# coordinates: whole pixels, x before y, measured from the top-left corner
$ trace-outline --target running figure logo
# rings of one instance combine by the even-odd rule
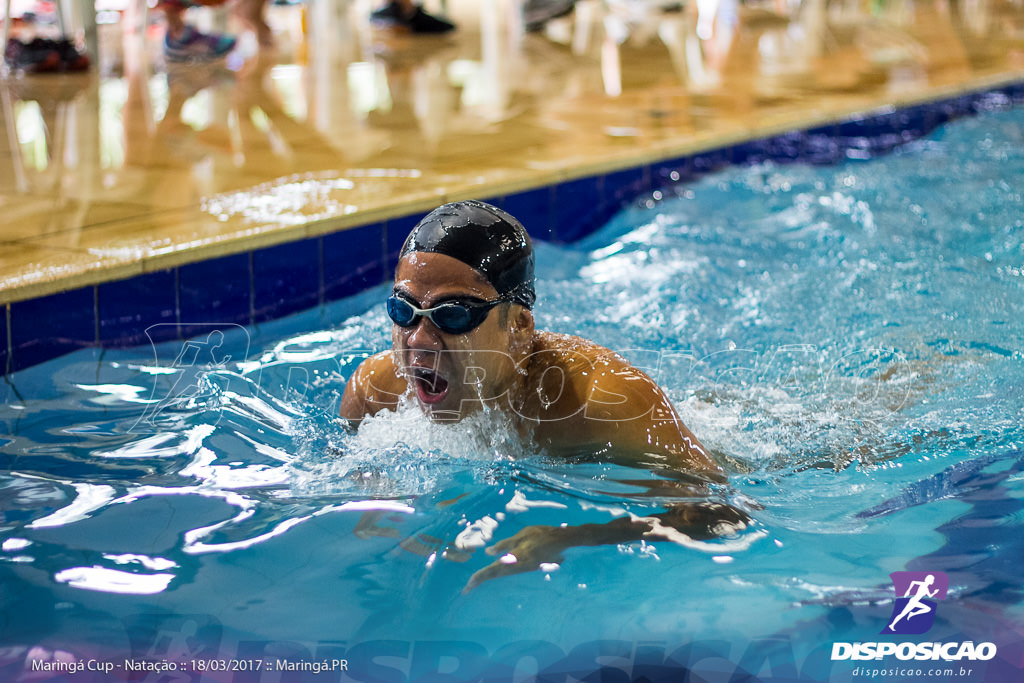
[[[897,596],[889,624],[881,633],[886,634],[901,634],[905,635],[922,634],[928,631],[933,625],[937,603],[934,601],[946,599],[948,587],[948,576],[942,572],[917,572],[903,571],[890,574]]]

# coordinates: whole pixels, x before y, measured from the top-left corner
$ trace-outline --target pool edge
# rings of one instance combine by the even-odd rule
[[[498,204],[520,219],[536,239],[570,243],[591,233],[636,198],[661,186],[731,166],[763,161],[836,163],[854,154],[878,155],[922,136],[946,122],[987,110],[1000,95],[1011,103],[1024,102],[1024,75],[1004,73],[908,98],[843,112],[814,112],[731,137],[664,146],[654,153],[584,164],[542,177],[546,185],[520,181],[458,190],[346,217],[341,227],[318,222],[242,244],[237,251],[222,249],[202,259],[203,250],[142,260],[105,271],[95,271],[75,281],[61,280],[0,291],[0,367],[8,374],[85,347],[115,347],[185,338],[209,326],[257,324],[355,294],[385,281],[393,269],[402,240],[420,215],[443,202],[476,197]]]

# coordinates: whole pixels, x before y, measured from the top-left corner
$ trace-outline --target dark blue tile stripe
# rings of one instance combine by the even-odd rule
[[[145,274],[125,280],[101,284],[96,287],[97,306],[96,319],[98,324],[99,342],[106,346],[131,346],[145,343],[149,340],[157,342],[178,338],[177,279],[174,269]]]
[[[258,323],[357,293],[391,278],[404,238],[422,215],[409,215],[312,238],[113,282],[10,304],[0,314],[0,372],[13,372],[84,347],[130,345],[190,337],[213,327]],[[824,164],[885,153],[952,120],[972,114],[1024,104],[1023,82],[996,89],[899,109],[887,108],[809,129],[795,131],[629,169],[571,180],[534,190],[484,199],[516,216],[535,239],[570,242],[591,234],[622,208],[655,190],[692,180],[730,165],[794,162]]]
[[[502,208],[519,220],[533,239],[550,240],[555,238],[552,212],[553,196],[553,188],[551,186],[505,196],[502,202]]]
[[[9,361],[11,357],[10,318],[10,305],[4,305],[0,319],[0,369],[5,374],[10,371],[9,365]]]
[[[385,266],[385,272],[391,275],[397,265],[399,254],[406,238],[411,231],[423,216],[418,214],[390,219],[384,224]]]
[[[242,253],[178,267],[178,284],[180,336],[186,338],[200,331],[220,326],[247,325],[251,323],[251,297],[252,283],[250,254]]]
[[[253,323],[260,323],[315,306],[320,298],[320,238],[312,238],[270,247],[252,252],[252,269]]]
[[[560,243],[571,243],[597,230],[607,219],[607,207],[605,195],[605,176],[595,176],[564,182],[554,186],[551,212],[553,223],[553,239]]]
[[[382,222],[324,236],[322,243],[322,261],[323,299],[328,302],[350,296],[384,281],[388,260],[383,248],[385,244],[385,226]]]
[[[88,287],[10,304],[10,318],[11,356],[8,362],[12,370],[20,370],[44,361],[97,343],[96,326],[97,317],[95,287]]]

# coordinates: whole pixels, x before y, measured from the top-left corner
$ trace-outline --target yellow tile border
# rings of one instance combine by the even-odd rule
[[[144,272],[143,261],[119,264],[96,264],[82,268],[79,272],[57,279],[50,279],[18,285],[0,290],[0,305],[37,298],[84,287],[120,280],[140,275]]]

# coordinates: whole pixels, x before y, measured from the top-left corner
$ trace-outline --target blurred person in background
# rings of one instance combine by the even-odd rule
[[[165,56],[172,61],[209,61],[219,59],[231,51],[236,43],[236,38],[227,34],[214,32],[206,33],[200,31],[185,21],[185,14],[188,9],[195,7],[218,7],[228,4],[230,0],[160,0],[157,5],[165,14],[167,25],[164,47]],[[265,19],[265,7],[268,0],[235,0],[231,3],[234,13],[253,30],[261,47],[269,47],[273,45],[272,32]]]

